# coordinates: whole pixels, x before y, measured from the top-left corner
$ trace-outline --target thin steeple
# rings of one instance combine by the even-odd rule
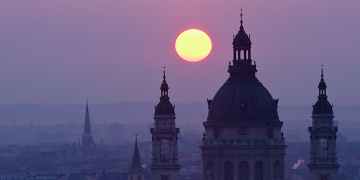
[[[318,86],[319,90],[319,94],[318,98],[327,98],[326,92],[326,88],[327,88],[326,84],[324,80],[323,67],[324,66],[322,63],[321,68],[321,78]]]
[[[129,172],[135,172],[142,171],[144,170],[141,165],[140,160],[139,152],[137,142],[137,134],[136,134],[134,151],[132,159],[132,164],[130,168],[129,167]]]
[[[84,134],[86,135],[90,135],[91,133],[91,128],[89,114],[88,101],[87,99],[86,108],[85,120],[84,127]]]
[[[243,20],[242,16],[243,18],[242,10],[243,10],[241,7],[240,11],[241,11],[240,15],[241,19],[240,21],[241,27],[240,25],[240,30],[244,30],[243,24]]]

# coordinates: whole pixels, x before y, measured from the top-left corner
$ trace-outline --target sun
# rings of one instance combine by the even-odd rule
[[[190,62],[197,62],[202,60],[208,56],[212,48],[212,43],[210,37],[204,32],[200,30],[196,29],[190,29],[181,33],[177,38],[175,44],[175,48],[178,55],[183,59]]]

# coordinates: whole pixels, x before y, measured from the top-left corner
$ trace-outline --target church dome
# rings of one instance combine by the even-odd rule
[[[242,16],[242,12],[241,14],[240,29],[233,41],[233,64],[229,63],[228,70],[230,76],[227,80],[214,96],[212,100],[208,100],[209,106],[208,121],[279,121],[277,110],[277,104],[278,100],[274,100],[268,91],[255,76],[256,71],[256,63],[251,60],[251,43],[250,39],[244,30]]]
[[[208,121],[219,121],[217,120],[226,121],[264,121],[279,120],[277,110],[277,100],[274,100],[270,94],[264,86],[258,81],[256,77],[249,81],[242,78],[236,77],[230,77],[218,91],[215,95],[209,107]]]

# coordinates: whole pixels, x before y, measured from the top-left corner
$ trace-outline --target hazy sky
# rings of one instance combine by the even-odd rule
[[[162,80],[162,66],[167,66],[167,78],[170,88],[169,93],[172,102],[205,102],[207,97],[211,99],[228,77],[227,69],[228,61],[232,60],[232,37],[239,29],[239,9],[243,8],[245,31],[251,34],[252,45],[252,57],[257,63],[258,72],[257,76],[275,98],[280,98],[279,105],[310,105],[316,103],[317,87],[320,77],[320,64],[324,64],[325,80],[328,86],[329,101],[334,104],[360,104],[360,86],[359,82],[360,52],[360,1],[356,0],[341,1],[313,0],[305,1],[273,0],[269,1],[241,0],[228,1],[210,0],[183,0],[179,1],[159,0],[103,0],[99,1],[69,0],[16,0],[0,2],[0,104],[32,103],[41,104],[59,104],[84,103],[88,95],[90,103],[104,103],[134,101],[158,101],[160,94],[159,88]],[[187,62],[178,57],[174,48],[175,39],[183,30],[197,28],[206,32],[213,41],[213,50],[205,60],[197,63]]]

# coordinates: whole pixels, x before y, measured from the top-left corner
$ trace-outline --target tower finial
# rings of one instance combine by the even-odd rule
[[[135,139],[137,142],[137,136],[139,135],[135,134]]]
[[[243,9],[242,8],[240,9],[241,13],[240,15],[241,19],[240,21],[241,25],[241,27],[243,22],[242,15],[243,17],[242,12]]]
[[[322,63],[321,68],[321,78],[322,80],[324,75],[323,74],[323,67],[324,65]]]
[[[164,72],[162,73],[164,73],[163,78],[164,81],[166,78],[165,72],[166,66],[162,67],[164,68]]]

